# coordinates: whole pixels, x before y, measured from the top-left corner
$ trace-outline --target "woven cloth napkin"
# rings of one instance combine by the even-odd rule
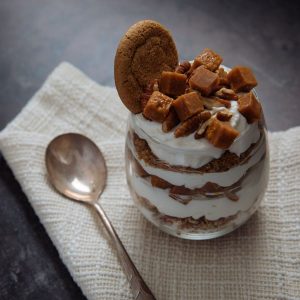
[[[126,185],[124,166],[124,142],[127,112],[119,99],[115,89],[98,85],[68,63],[62,63],[50,76],[21,112],[0,134],[0,148],[2,153],[51,239],[72,276],[89,300],[103,299],[126,300],[132,298],[128,283],[115,256],[104,237],[101,225],[95,213],[88,207],[65,199],[54,191],[47,179],[44,161],[45,148],[54,137],[62,133],[75,132],[84,134],[92,139],[100,147],[107,161],[108,171],[108,183],[105,191],[101,197],[101,202],[140,272],[156,296],[158,300],[223,299],[300,299],[300,293],[300,150],[300,127],[281,132],[270,134],[271,167],[268,191],[258,212],[243,226],[234,232],[221,238],[205,241],[188,241],[172,237],[160,231],[144,219],[133,204]]]

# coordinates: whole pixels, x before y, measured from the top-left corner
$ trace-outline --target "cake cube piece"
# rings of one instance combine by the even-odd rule
[[[168,115],[173,99],[157,91],[154,91],[148,101],[143,111],[144,116],[148,119],[162,123]]]
[[[156,80],[152,80],[148,82],[144,89],[140,99],[142,110],[144,109],[146,105],[154,90],[154,85],[156,82]]]
[[[246,118],[248,123],[252,123],[260,119],[261,111],[262,110],[261,105],[258,101],[255,96],[252,92],[249,92],[241,97],[238,101],[238,111]]]
[[[151,182],[152,186],[157,187],[163,189],[171,188],[173,185],[161,178],[157,176],[153,175],[151,177]]]
[[[191,88],[198,90],[205,96],[208,96],[214,91],[218,88],[219,80],[219,78],[217,74],[209,70],[202,66],[201,66],[196,69],[191,77],[190,76],[189,84]]]
[[[215,146],[216,147],[223,149],[228,149],[239,134],[239,132],[235,129],[229,125],[214,118],[210,123],[206,131],[205,135],[209,142]]]
[[[184,94],[186,86],[186,81],[187,77],[186,75],[175,72],[173,72],[163,71],[161,76],[160,83],[159,88],[160,86],[160,91],[165,94],[171,96],[176,97],[180,95]]]
[[[216,53],[213,50],[206,48],[194,59],[193,67],[197,67],[201,65],[202,65],[207,69],[211,71],[216,71],[222,62],[223,60],[221,56]]]
[[[162,131],[166,133],[170,131],[177,125],[181,122],[180,121],[174,108],[172,107],[171,107],[168,115],[162,124]]]
[[[204,110],[202,99],[202,97],[196,92],[191,92],[189,93],[188,93],[178,97],[177,99],[173,101],[172,105],[175,109],[180,121],[184,121],[195,114],[200,112]]]
[[[237,92],[242,92],[240,91],[247,92],[249,91],[257,85],[257,82],[255,77],[250,69],[246,67],[240,66],[236,66],[238,67],[235,67],[228,73],[227,78],[229,82],[232,89]]]

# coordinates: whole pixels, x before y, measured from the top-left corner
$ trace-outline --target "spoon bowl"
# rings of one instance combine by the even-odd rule
[[[87,202],[95,202],[99,198],[105,187],[107,175],[107,170],[104,158],[101,152],[94,142],[82,135],[74,133],[69,133],[58,136],[50,142],[47,148],[45,160],[50,180],[57,190],[64,195],[72,199]]]

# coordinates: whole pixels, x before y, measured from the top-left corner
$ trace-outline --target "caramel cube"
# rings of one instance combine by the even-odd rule
[[[248,123],[252,123],[260,119],[261,111],[261,105],[256,98],[253,93],[250,92],[242,96],[238,101],[238,109],[241,114],[246,118]]]
[[[179,124],[180,121],[174,108],[172,107],[171,107],[168,115],[162,124],[162,129],[164,133],[171,131],[175,126]]]
[[[168,114],[170,109],[171,104],[173,101],[173,99],[157,91],[154,91],[148,101],[143,111],[144,116],[148,119],[162,123],[164,121]]]
[[[204,96],[208,96],[210,94],[215,90],[218,88],[219,80],[218,75],[215,73],[207,69],[202,66],[199,66],[194,72],[189,81],[189,85],[194,89],[199,90]]]
[[[207,48],[205,48],[194,60],[193,66],[196,67],[202,65],[207,69],[211,71],[216,71],[222,62],[223,60],[221,56],[216,53],[212,50]]]
[[[190,92],[179,97],[175,100],[174,100],[172,105],[175,109],[180,121],[184,121],[195,114],[200,112],[204,110],[203,103],[201,97],[202,96],[199,96],[197,92]]]
[[[152,175],[151,178],[151,182],[152,186],[157,187],[163,189],[171,188],[172,186],[173,185],[159,177]]]
[[[171,96],[176,97],[180,95],[184,94],[186,86],[186,79],[187,79],[186,75],[175,72],[173,72],[163,71],[161,76],[160,83],[159,88],[160,86],[160,91],[165,94]]]
[[[250,69],[246,67],[240,66],[238,66],[234,68],[228,73],[227,78],[229,82],[232,89],[237,92],[242,92],[240,91],[247,92],[249,91],[257,85],[257,82],[255,77]]]
[[[223,149],[228,149],[239,134],[239,132],[235,129],[229,125],[214,118],[209,125],[206,131],[205,135],[209,142],[213,144],[216,147]]]

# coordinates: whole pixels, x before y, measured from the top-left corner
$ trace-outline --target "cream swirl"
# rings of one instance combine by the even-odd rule
[[[226,150],[216,148],[205,139],[196,140],[192,133],[188,136],[176,138],[174,136],[174,129],[168,133],[163,132],[160,123],[145,119],[142,114],[131,114],[130,117],[131,126],[139,137],[146,140],[152,152],[160,159],[167,162],[172,165],[186,166],[187,167],[198,168],[206,164],[213,159],[219,159]],[[248,149],[251,144],[257,142],[260,136],[260,133],[257,122],[252,124],[248,124],[245,118],[238,112],[238,106],[236,101],[231,101],[231,108],[229,109],[233,115],[230,121],[230,125],[234,128],[239,131],[239,135],[228,150],[233,153],[239,155]],[[224,107],[214,107],[213,113],[226,108]]]

